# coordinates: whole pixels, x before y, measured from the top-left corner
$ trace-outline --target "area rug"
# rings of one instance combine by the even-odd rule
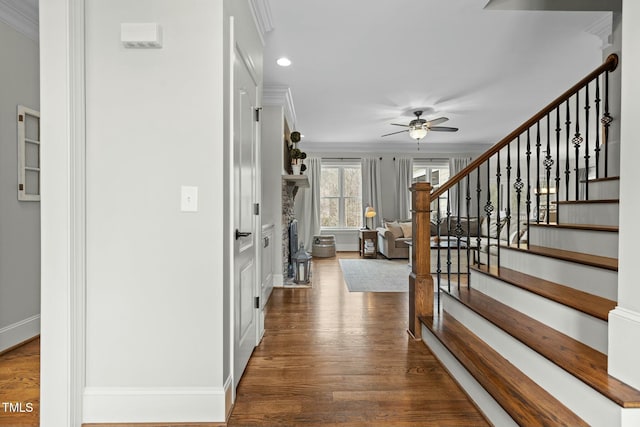
[[[345,282],[350,292],[408,292],[408,281],[410,270],[406,261],[397,261],[370,259],[341,259],[339,260]]]

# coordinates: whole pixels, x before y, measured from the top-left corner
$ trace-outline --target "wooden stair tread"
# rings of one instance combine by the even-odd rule
[[[596,199],[594,200],[580,200],[558,201],[552,201],[551,203],[559,205],[584,204],[588,204],[586,205],[592,204],[615,203],[619,203],[619,199]]]
[[[562,260],[577,262],[583,264],[610,270],[614,271],[618,271],[618,259],[583,253],[565,250],[534,245],[529,245],[529,247],[518,247],[516,244],[508,246],[503,246],[504,248],[514,250],[532,253],[538,255],[545,256]]]
[[[605,231],[608,232],[619,232],[619,226],[605,225],[583,224],[573,224],[543,223],[539,223],[531,222],[529,225],[532,227],[544,227],[559,228],[579,230]]]
[[[627,408],[640,408],[640,391],[608,375],[607,370],[607,356],[588,346],[566,335],[501,303],[478,291],[462,287],[458,290],[454,290],[450,293],[464,305],[569,373],[620,406]]]
[[[472,265],[471,269],[498,279],[520,288],[579,311],[605,321],[608,321],[608,313],[616,307],[616,302],[608,299],[536,277],[503,267],[498,268],[492,265],[489,269],[486,265],[477,266]]]
[[[470,331],[445,311],[442,315],[435,317],[420,317],[422,322],[441,342],[482,386],[514,420],[519,426],[538,426],[559,425],[582,426],[588,425],[556,399]]]

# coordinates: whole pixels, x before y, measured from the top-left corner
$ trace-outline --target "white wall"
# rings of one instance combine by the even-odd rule
[[[640,209],[640,200],[637,196],[637,186],[636,177],[640,178],[640,171],[637,165],[640,158],[640,147],[637,142],[637,119],[640,114],[640,85],[637,78],[640,72],[640,29],[636,24],[640,18],[640,4],[633,0],[624,0],[623,5],[622,40],[622,51],[621,62],[622,66],[621,133],[621,159],[619,260],[618,289],[618,306],[609,315],[609,373],[635,387],[640,389],[640,372],[637,366],[637,356],[640,350],[640,289],[638,285],[636,264],[637,260],[637,243],[640,236],[640,230],[637,226],[637,216]]]
[[[0,59],[3,63],[0,67],[0,352],[40,333],[40,202],[17,201],[17,105],[21,104],[36,110],[40,110],[39,93],[39,49],[37,43],[0,21]]]
[[[85,392],[84,422],[219,421],[224,420],[224,320],[223,275],[224,197],[224,124],[223,3],[204,0],[141,0],[134,2],[123,0],[88,0],[86,4],[87,154],[87,388]],[[160,49],[125,49],[120,42],[120,23],[155,22],[162,26],[164,46]],[[198,186],[198,213],[180,213],[180,186]]]

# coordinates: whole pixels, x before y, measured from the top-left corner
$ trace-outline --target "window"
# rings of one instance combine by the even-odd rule
[[[19,104],[18,109],[18,200],[23,201],[40,201],[40,116],[38,111],[32,110]]]
[[[437,189],[450,178],[449,165],[448,160],[444,159],[434,159],[430,160],[414,160],[413,173],[413,182],[430,182],[434,190]],[[440,196],[440,212],[442,216],[446,215],[447,205],[447,192],[446,192]]]
[[[361,175],[361,168],[359,164],[351,163],[323,163],[321,171],[320,205],[321,227],[326,228],[360,228],[362,224]]]

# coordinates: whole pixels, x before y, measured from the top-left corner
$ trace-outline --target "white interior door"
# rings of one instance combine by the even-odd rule
[[[258,276],[257,257],[258,226],[257,222],[258,216],[254,214],[254,204],[256,200],[257,125],[255,119],[255,113],[257,93],[257,84],[240,53],[236,50],[234,64],[234,136],[233,140],[234,154],[234,222],[235,234],[234,257],[234,381],[237,386],[256,344],[257,317],[258,311],[254,306],[258,288],[257,283]]]

